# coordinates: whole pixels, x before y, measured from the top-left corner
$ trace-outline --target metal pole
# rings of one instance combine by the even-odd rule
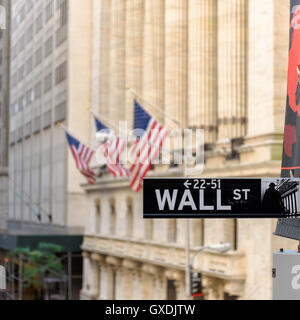
[[[67,252],[68,268],[68,300],[72,300],[72,254],[71,252]]]
[[[191,274],[190,259],[190,221],[188,218],[186,221],[186,291],[187,297],[190,297],[191,291],[190,274]]]
[[[12,262],[12,278],[13,276],[12,281],[12,295],[14,301],[15,299],[15,262],[13,257]]]
[[[23,287],[22,272],[23,266],[23,262],[22,258],[23,260],[22,254],[19,254],[19,271],[18,288],[18,292],[19,298],[17,299],[22,300],[23,298],[22,293]]]
[[[145,99],[142,95],[138,94],[135,90],[131,88],[127,88],[131,93],[145,102],[149,105],[155,110],[166,117],[167,119],[171,121],[177,125],[182,126],[182,124],[177,121],[178,120],[173,119],[170,115],[163,111],[162,111],[160,107]]]

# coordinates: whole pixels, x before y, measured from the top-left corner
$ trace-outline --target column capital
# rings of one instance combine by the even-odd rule
[[[148,264],[143,264],[142,269],[142,271],[149,274],[156,275],[160,274],[162,270],[163,269],[154,265]]]
[[[132,260],[124,259],[122,263],[122,266],[125,268],[135,270],[140,268],[140,263],[137,262]]]
[[[180,281],[184,279],[184,273],[182,271],[172,270],[166,270],[165,273],[165,275],[169,280]]]
[[[91,255],[91,259],[98,262],[99,263],[104,262],[104,256],[103,256],[100,254],[96,253],[92,253]]]
[[[111,256],[107,256],[109,257],[106,257],[105,262],[109,265],[113,265],[111,266],[117,267],[121,265],[122,259],[115,257]]]
[[[87,251],[83,251],[82,253],[82,257],[85,258],[90,258],[91,254],[91,253]]]

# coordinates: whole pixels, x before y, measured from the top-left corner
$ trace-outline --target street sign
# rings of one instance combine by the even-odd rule
[[[144,218],[288,218],[296,218],[299,214],[298,205],[300,199],[299,186],[300,179],[291,179],[285,178],[271,179],[222,179],[168,178],[160,179],[146,178],[144,181],[143,193],[144,197],[143,208],[143,212]]]
[[[285,250],[281,252],[277,252],[273,254],[273,267],[272,271],[273,283],[273,300],[300,300],[300,254],[295,251],[287,251]]]
[[[191,296],[196,297],[201,297],[203,296],[202,291],[202,277],[201,273],[191,272]]]

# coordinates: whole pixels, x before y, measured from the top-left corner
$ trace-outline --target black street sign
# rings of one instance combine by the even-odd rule
[[[160,179],[144,178],[143,194],[144,198],[143,207],[143,212],[144,218],[279,218],[294,217],[298,216],[299,190],[299,179],[277,178],[279,179],[220,179],[168,178]]]
[[[201,297],[203,296],[202,291],[202,277],[201,273],[190,272],[191,290],[191,295],[194,297]]]

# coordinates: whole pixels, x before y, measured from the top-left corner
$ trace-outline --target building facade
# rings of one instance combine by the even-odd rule
[[[0,99],[1,121],[0,130],[1,148],[4,148],[5,129],[9,124],[9,131],[7,136],[6,153],[1,149],[0,164],[0,178],[3,173],[2,166],[8,166],[8,179],[4,188],[4,182],[0,179],[1,197],[9,204],[4,217],[1,202],[0,227],[7,221],[6,234],[0,234],[0,262],[11,251],[19,247],[36,248],[40,242],[54,243],[62,247],[62,259],[68,278],[68,299],[78,298],[81,279],[81,262],[80,249],[84,228],[85,214],[87,210],[87,198],[80,185],[85,179],[77,170],[61,124],[85,142],[90,140],[90,118],[86,108],[90,105],[91,69],[92,1],[70,0],[11,0],[7,2],[10,7],[11,19],[7,21],[10,28],[9,43],[10,56],[4,52],[4,37],[0,39],[0,80],[2,79]],[[13,284],[17,275],[11,270],[17,270],[12,259],[8,277]],[[9,288],[12,299],[16,298],[14,284]],[[22,289],[18,288],[18,298],[22,300]],[[7,111],[7,119],[3,123],[4,117],[4,107]],[[4,158],[8,151],[9,157]]]
[[[0,232],[6,232],[6,222],[8,211],[8,144],[9,122],[9,87],[10,79],[9,75],[10,69],[10,3],[6,0],[2,0],[0,4],[1,27],[0,32]]]
[[[68,151],[64,130],[56,124],[63,123],[70,131],[74,130],[83,139],[89,140],[89,116],[85,109],[90,103],[90,77],[91,69],[90,60],[91,16],[91,1],[45,0],[20,0],[11,2],[12,21],[11,28],[11,70],[10,105],[9,174],[10,178],[9,189],[9,216],[8,223],[11,230],[20,230],[33,233],[83,233],[85,196],[79,185],[84,181],[76,169],[72,156]]]
[[[91,103],[98,113],[115,124],[120,120],[126,120],[132,123],[133,107],[133,94],[125,88],[132,87],[145,101],[140,101],[146,109],[169,129],[176,127],[170,116],[178,122],[181,128],[197,128],[205,130],[205,170],[192,173],[196,177],[279,177],[280,173],[286,93],[289,35],[289,1],[271,0],[264,1],[254,0],[101,0],[93,0],[92,84]],[[142,192],[137,194],[130,190],[128,179],[114,179],[105,172],[96,186],[83,185],[89,202],[83,247],[84,275],[81,299],[188,299],[185,284],[185,222],[181,220],[142,220]],[[202,246],[225,242],[231,243],[231,249],[226,254],[207,250],[201,253],[196,260],[195,269],[202,273],[204,299],[270,299],[272,292],[272,252],[282,247],[287,248],[296,246],[295,242],[273,236],[277,220],[208,220],[191,220],[191,249],[192,253]],[[151,176],[163,176],[180,177],[184,175],[183,168],[165,165],[156,165],[150,173]],[[167,117],[152,109],[148,102],[158,105]]]

